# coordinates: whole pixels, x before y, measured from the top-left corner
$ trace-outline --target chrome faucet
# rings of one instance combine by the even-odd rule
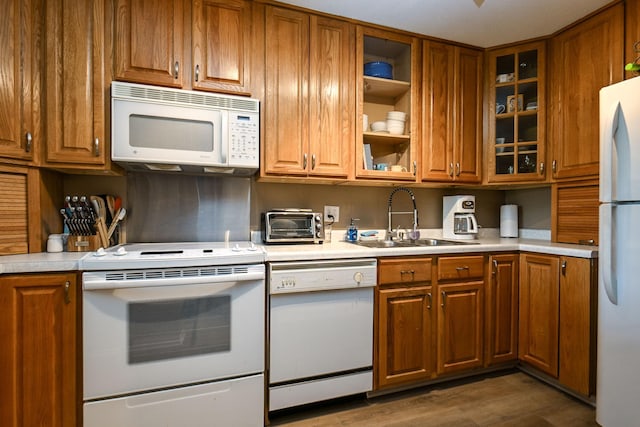
[[[399,233],[398,228],[394,231],[392,228],[392,215],[397,214],[413,214],[413,232],[414,233],[410,234],[411,239],[417,239],[418,217],[418,213],[416,205],[415,197],[412,191],[405,187],[396,187],[391,193],[389,197],[388,206],[388,221],[387,240],[393,240],[394,237],[398,237]],[[403,191],[407,192],[410,196],[413,204],[413,212],[393,212],[392,207],[393,196],[399,191]]]

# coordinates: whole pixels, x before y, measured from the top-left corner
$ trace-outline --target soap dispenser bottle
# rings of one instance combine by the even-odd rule
[[[359,221],[359,219],[357,218],[351,218],[351,221],[349,227],[347,231],[347,241],[352,242],[356,242],[358,238],[358,231],[354,221]]]

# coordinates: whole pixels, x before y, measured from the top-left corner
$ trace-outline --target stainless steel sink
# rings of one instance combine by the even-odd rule
[[[355,244],[366,247],[375,248],[409,247],[445,246],[454,245],[476,244],[478,242],[467,242],[437,239],[420,239],[416,240],[382,240],[360,241],[354,242]]]

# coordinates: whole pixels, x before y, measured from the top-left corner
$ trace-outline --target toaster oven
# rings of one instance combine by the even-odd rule
[[[321,213],[313,212],[309,209],[291,209],[276,209],[268,211],[262,215],[262,223],[263,241],[266,243],[322,243],[324,235],[323,222],[323,216]]]

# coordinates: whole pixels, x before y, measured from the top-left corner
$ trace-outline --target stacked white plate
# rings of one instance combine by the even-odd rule
[[[406,117],[406,113],[398,111],[390,111],[387,113],[387,117],[386,124],[387,130],[390,134],[399,135],[404,134],[405,123]]]

